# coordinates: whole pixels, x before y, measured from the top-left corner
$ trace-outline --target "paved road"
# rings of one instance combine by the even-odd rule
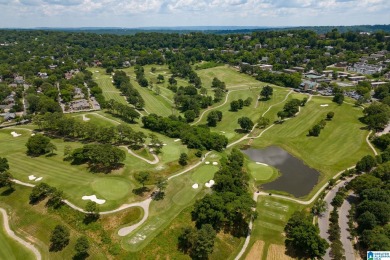
[[[349,230],[348,221],[348,217],[349,211],[351,208],[351,203],[358,198],[357,197],[356,195],[352,193],[345,199],[343,204],[339,209],[339,224],[341,232],[341,237],[340,239],[342,243],[345,253],[346,260],[354,260],[356,259],[355,255],[355,251],[353,247],[352,241],[348,238],[351,236]]]
[[[334,186],[326,195],[324,199],[326,203],[327,207],[326,211],[318,218],[318,224],[320,231],[320,236],[325,239],[330,243],[328,236],[329,236],[328,232],[330,223],[329,220],[330,214],[333,209],[333,207],[331,203],[336,194],[339,189],[345,185],[345,181],[346,182],[351,180],[356,177],[350,177],[345,180],[341,181]],[[329,260],[331,259],[330,254],[330,249],[329,247],[324,257],[324,260]],[[343,212],[339,212],[340,217],[345,213]]]
[[[36,257],[36,259],[41,260],[42,258],[40,253],[36,247],[30,243],[25,241],[16,235],[11,229],[9,225],[9,219],[7,213],[4,209],[0,208],[0,212],[2,213],[4,221],[4,228],[6,232],[10,237],[18,242],[33,252]]]

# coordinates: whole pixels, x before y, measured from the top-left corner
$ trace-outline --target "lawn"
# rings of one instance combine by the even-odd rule
[[[197,199],[202,197],[211,190],[203,185],[200,185],[198,189],[193,189],[191,185],[195,184],[193,179],[195,175],[197,180],[211,179],[218,168],[214,166],[206,166],[206,165],[195,169],[188,173],[179,176],[169,181],[165,192],[165,196],[163,200],[155,201],[152,202],[150,208],[149,217],[147,221],[133,233],[123,238],[122,242],[122,246],[129,251],[136,252],[142,249],[146,246],[161,232],[166,229],[169,225],[180,213]]]
[[[218,122],[216,127],[212,127],[211,130],[224,135],[229,139],[229,142],[235,141],[245,134],[239,132],[240,127],[237,121],[241,117],[245,116],[248,117],[255,123],[262,114],[267,111],[270,106],[278,103],[282,101],[286,96],[289,90],[284,88],[274,88],[274,94],[272,98],[268,100],[264,101],[262,100],[258,102],[256,107],[256,103],[260,89],[261,88],[253,88],[250,90],[248,89],[231,91],[229,95],[228,100],[226,104],[214,110],[220,110],[223,114],[222,122]],[[240,110],[236,112],[230,111],[230,102],[234,100],[242,99],[244,100],[250,96],[253,100],[251,105]],[[207,124],[207,115],[212,111],[205,113],[202,119],[198,124]],[[267,112],[266,117],[268,117],[271,112]]]
[[[363,155],[374,154],[365,141],[368,131],[363,129],[364,125],[358,120],[362,115],[362,110],[347,104],[339,105],[332,103],[330,99],[322,97],[314,97],[311,101],[307,103],[305,107],[301,108],[301,112],[295,117],[288,120],[281,124],[277,124],[259,138],[254,140],[252,144],[253,148],[260,148],[272,145],[278,145],[302,160],[311,167],[315,168],[321,172],[319,184],[309,195],[309,197],[332,176],[338,172],[347,168],[355,164]],[[310,128],[311,128],[322,119],[325,119],[326,114],[331,111],[335,113],[334,119],[326,124],[319,137],[308,137],[307,135]],[[329,105],[324,107],[320,105]]]
[[[250,249],[255,242],[259,240],[265,241],[265,246],[263,250],[268,251],[268,247],[273,244],[283,245],[285,238],[283,234],[285,225],[290,217],[295,211],[303,209],[303,206],[289,201],[277,199],[270,196],[259,196],[256,209],[258,213],[258,217],[254,220],[252,229],[250,242],[246,253],[248,253]]]
[[[0,249],[1,247],[0,254],[0,259],[14,260],[23,259],[27,260],[34,259],[34,256],[32,252],[10,237],[7,235],[3,226],[4,222],[3,221],[3,216],[4,215],[0,214]]]

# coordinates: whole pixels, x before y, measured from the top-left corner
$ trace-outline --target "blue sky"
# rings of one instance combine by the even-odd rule
[[[41,27],[125,27],[132,28],[136,27],[163,26],[269,26],[340,25],[377,24],[390,24],[390,0],[0,0],[0,28],[9,27],[20,27],[24,28]]]

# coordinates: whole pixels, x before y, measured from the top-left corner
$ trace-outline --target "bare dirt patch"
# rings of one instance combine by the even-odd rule
[[[269,247],[267,254],[267,260],[290,260],[295,259],[288,256],[285,254],[286,250],[286,249],[284,245],[281,245],[271,244]]]
[[[245,259],[246,260],[257,260],[262,259],[263,251],[265,242],[261,240],[257,240],[253,245]]]

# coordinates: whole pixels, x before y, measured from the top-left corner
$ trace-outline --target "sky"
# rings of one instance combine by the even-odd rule
[[[66,27],[122,27],[126,28],[151,27],[198,26],[306,26],[331,25],[390,24],[390,0],[0,0],[0,28]]]

